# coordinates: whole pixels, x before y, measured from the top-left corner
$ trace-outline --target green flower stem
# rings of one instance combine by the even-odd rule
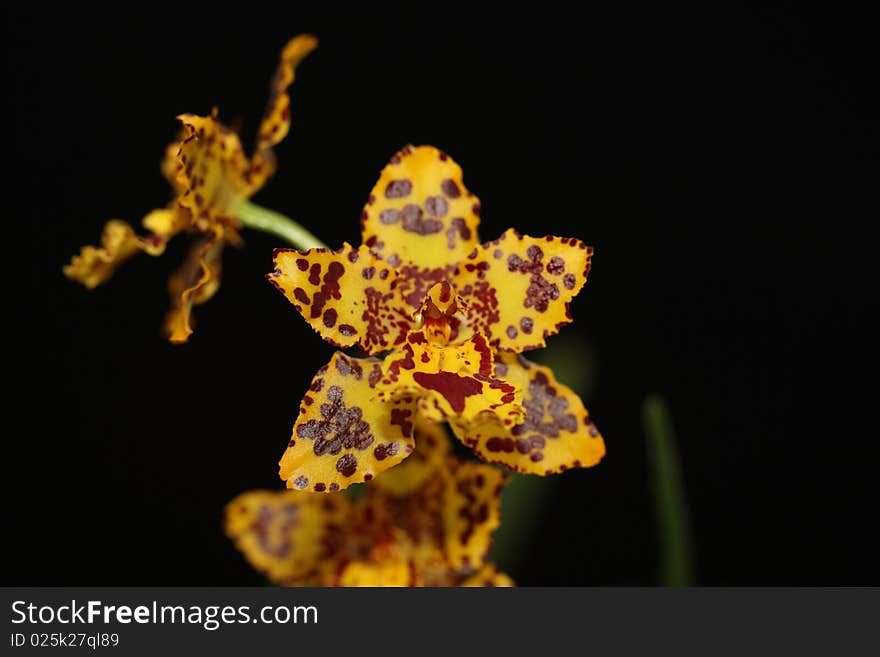
[[[660,546],[660,584],[664,586],[688,586],[694,584],[692,534],[675,434],[671,417],[664,399],[660,395],[652,394],[645,398],[642,407],[642,416],[647,445],[648,458]]]
[[[314,248],[328,248],[324,243],[295,221],[279,213],[245,200],[237,205],[235,209],[236,216],[243,226],[273,234],[283,239],[298,249],[303,250]]]

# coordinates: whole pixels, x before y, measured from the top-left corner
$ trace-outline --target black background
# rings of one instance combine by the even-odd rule
[[[583,393],[610,451],[599,467],[554,478],[526,559],[512,573],[520,584],[649,584],[656,581],[657,551],[639,410],[646,392],[665,394],[675,417],[695,532],[700,584],[878,584],[876,526],[874,369],[869,313],[876,300],[869,226],[877,220],[877,52],[867,16],[738,7],[676,14],[630,8],[565,16],[545,9],[480,17],[449,5],[423,12],[381,5],[364,15],[290,14],[246,4],[227,14],[203,4],[171,8],[7,12],[7,162],[14,169],[4,194],[8,291],[25,299],[6,304],[7,327],[21,334],[7,340],[8,425],[3,433],[6,497],[4,584],[240,584],[261,582],[221,534],[222,505],[244,489],[280,486],[276,466],[310,376],[333,352],[264,279],[277,238],[248,232],[246,249],[226,251],[223,287],[196,315],[198,326],[189,345],[173,348],[157,334],[167,303],[165,280],[186,252],[183,238],[160,259],[136,258],[93,294],[61,277],[61,267],[82,244],[94,243],[110,216],[135,221],[169,197],[157,165],[180,112],[208,113],[214,103],[251,144],[281,45],[296,32],[314,31],[322,43],[301,67],[293,91],[293,131],[277,150],[280,170],[255,200],[300,219],[329,243],[358,242],[359,210],[386,160],[405,143],[432,143],[454,156],[483,206],[482,238],[491,240],[507,228],[580,237],[597,248],[591,280],[571,308],[577,321],[562,333],[591,346],[598,356],[593,387]]]

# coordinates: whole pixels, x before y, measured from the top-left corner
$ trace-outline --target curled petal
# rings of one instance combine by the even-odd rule
[[[237,222],[234,216],[235,205],[256,191],[248,181],[249,164],[237,135],[218,121],[215,110],[210,116],[204,117],[191,114],[183,114],[178,117],[183,126],[184,135],[177,154],[177,187],[182,190],[178,199],[179,206],[189,213],[191,223],[202,231],[207,231],[212,225],[223,224],[235,226]]]
[[[164,178],[165,178],[171,187],[175,198],[186,190],[186,186],[184,186],[178,178],[181,167],[178,166],[178,154],[180,150],[181,144],[186,138],[187,132],[185,129],[181,129],[179,136],[176,140],[167,145],[160,164],[160,169]]]
[[[464,187],[461,168],[444,153],[431,146],[407,146],[395,155],[383,170],[362,213],[362,242],[372,248],[394,266],[404,265],[415,266],[430,271],[453,265],[461,260],[478,244],[479,200]]]
[[[323,563],[330,561],[341,546],[331,538],[334,527],[345,524],[350,514],[351,501],[338,495],[331,498],[306,495],[293,492],[252,491],[239,496],[226,506],[225,531],[252,566],[272,579],[282,583],[296,583],[310,576]]]
[[[460,585],[463,587],[512,587],[516,585],[511,578],[506,574],[497,570],[494,564],[489,563],[485,565],[476,573],[466,578]]]
[[[379,389],[379,397],[383,402],[412,397],[418,400],[419,415],[430,421],[455,420],[472,421],[484,414],[489,414],[503,422],[515,423],[521,420],[522,412],[521,404],[522,391],[505,380],[492,376],[492,355],[484,337],[477,334],[462,344],[441,346],[428,342],[423,331],[411,331],[405,345],[385,358]]]
[[[500,495],[506,475],[501,470],[485,465],[471,462],[451,461],[450,466],[450,475],[447,480],[443,510],[446,551],[449,562],[453,568],[477,567],[482,564],[491,546],[491,535],[500,523]]]
[[[462,262],[455,281],[459,293],[467,303],[467,318],[474,330],[486,336],[493,348],[517,353],[546,346],[545,338],[558,332],[562,326],[573,321],[569,312],[569,303],[585,284],[591,263],[592,249],[579,240],[549,236],[538,238],[520,235],[511,228],[497,240],[481,245]]]
[[[116,219],[108,221],[103,228],[100,247],[84,246],[79,254],[73,257],[70,263],[64,267],[63,271],[66,276],[82,284],[89,289],[93,289],[111,277],[117,267],[138,253],[142,251],[154,256],[163,253],[167,242],[180,228],[175,228],[174,217],[176,213],[171,210],[161,209],[149,213],[144,220],[144,225],[153,232],[145,238],[139,237],[128,223]]]
[[[373,485],[384,492],[395,497],[402,497],[410,495],[424,486],[428,479],[444,469],[446,460],[450,452],[450,443],[446,431],[441,423],[431,422],[418,418],[414,424],[414,450],[404,462],[384,472],[374,480]]]
[[[89,289],[93,289],[108,279],[113,273],[117,267],[140,251],[140,240],[129,224],[119,220],[111,220],[106,223],[103,230],[100,247],[84,246],[79,254],[72,258],[70,264],[66,265],[63,270],[66,276],[82,284]]]
[[[280,461],[280,477],[286,481],[288,488],[321,492],[332,492],[346,488],[352,483],[370,480],[380,472],[397,464],[414,451],[413,428],[415,405],[405,399],[382,405],[377,399],[375,386],[380,374],[380,363],[373,359],[354,359],[336,351],[328,365],[319,370],[304,398],[289,444]]]
[[[505,353],[498,356],[494,371],[506,380],[519,385],[523,390],[524,421],[519,425],[507,426],[488,416],[474,423],[452,422],[452,428],[461,441],[472,447],[483,460],[503,465],[514,471],[542,475],[555,473],[578,467],[590,467],[598,463],[605,454],[604,441],[578,396],[568,387],[558,382],[549,368],[532,363],[520,356]]]
[[[369,354],[380,352],[402,343],[412,324],[412,312],[401,303],[395,291],[397,276],[393,268],[375,255],[366,247],[355,248],[346,243],[339,251],[312,249],[304,253],[291,249],[277,249],[274,253],[275,270],[267,276],[268,280],[280,290],[318,333],[327,341],[339,347],[347,347],[358,344]]]
[[[279,65],[272,80],[269,101],[257,135],[256,147],[249,171],[249,183],[254,190],[261,188],[273,173],[276,165],[272,147],[284,139],[289,132],[290,124],[290,97],[286,89],[294,82],[296,66],[319,44],[314,36],[305,34],[295,37],[288,42],[281,53]]]
[[[215,228],[206,236],[195,241],[190,248],[189,254],[180,269],[170,277],[168,287],[171,300],[171,307],[164,322],[164,332],[172,343],[185,343],[192,333],[191,322],[192,307],[207,301],[215,294],[220,284],[222,250],[224,245],[223,230]]]

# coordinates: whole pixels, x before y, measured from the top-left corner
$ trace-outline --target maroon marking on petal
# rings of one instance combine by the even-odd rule
[[[357,330],[352,326],[348,324],[341,324],[338,329],[341,334],[347,337],[355,336]]]
[[[444,179],[441,184],[441,189],[444,194],[449,197],[454,199],[459,197],[461,195],[460,190],[457,184],[453,180],[449,179]]]
[[[355,456],[349,453],[350,454],[345,454],[338,459],[336,465],[336,470],[346,477],[350,477],[357,471],[357,460]]]
[[[406,178],[390,181],[384,192],[385,197],[389,199],[398,198],[403,198],[409,196],[412,190],[412,182]]]
[[[314,263],[310,269],[308,281],[313,285],[317,286],[321,283],[320,275],[321,271],[321,267],[320,263]]]
[[[399,210],[395,209],[386,209],[381,212],[379,217],[382,224],[389,225],[393,224],[399,221],[401,214]]]
[[[336,310],[332,308],[328,308],[328,309],[324,311],[322,319],[323,323],[326,327],[331,328],[335,325],[338,315]]]
[[[308,260],[301,258],[296,259],[296,264],[299,270],[304,271],[308,270],[309,264]]]
[[[321,316],[325,304],[330,298],[337,299],[341,299],[339,280],[345,272],[345,268],[341,263],[335,262],[331,262],[325,275],[323,280],[323,284],[320,290],[314,293],[313,301],[310,314],[313,319]],[[320,265],[315,265],[312,269],[312,274],[314,274],[314,267]],[[311,275],[309,281],[312,282]]]
[[[553,275],[559,275],[563,273],[565,269],[565,264],[563,259],[557,256],[553,256],[547,264],[546,268],[549,273]]]
[[[392,408],[390,424],[400,426],[403,434],[408,437],[412,435],[413,425],[411,420],[407,419],[412,415],[412,411],[408,409]]]
[[[425,211],[430,215],[440,218],[444,217],[448,211],[448,202],[441,196],[429,196],[425,202]]]
[[[464,410],[466,397],[478,394],[484,389],[482,383],[471,377],[463,377],[457,374],[449,372],[430,373],[420,372],[414,372],[413,377],[418,384],[427,389],[436,391],[446,399],[455,412],[459,413]]]

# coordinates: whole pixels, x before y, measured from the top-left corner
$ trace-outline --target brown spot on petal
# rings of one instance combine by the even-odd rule
[[[399,221],[401,214],[399,210],[395,209],[386,209],[381,212],[379,218],[382,224],[390,225]]]
[[[431,215],[440,218],[444,217],[448,211],[448,202],[441,196],[431,196],[426,199],[425,204],[425,211]]]
[[[345,454],[339,458],[336,464],[336,470],[346,477],[350,477],[357,471],[357,460],[355,456],[351,454]]]
[[[557,256],[553,256],[547,264],[546,268],[549,273],[553,275],[558,275],[563,273],[565,268],[565,264],[563,259]]]
[[[409,196],[412,190],[412,182],[408,178],[390,181],[384,193],[385,197],[389,199],[398,198],[403,198]]]
[[[441,189],[444,194],[450,198],[454,199],[460,197],[460,190],[457,184],[453,180],[449,179],[444,179],[441,184]]]

